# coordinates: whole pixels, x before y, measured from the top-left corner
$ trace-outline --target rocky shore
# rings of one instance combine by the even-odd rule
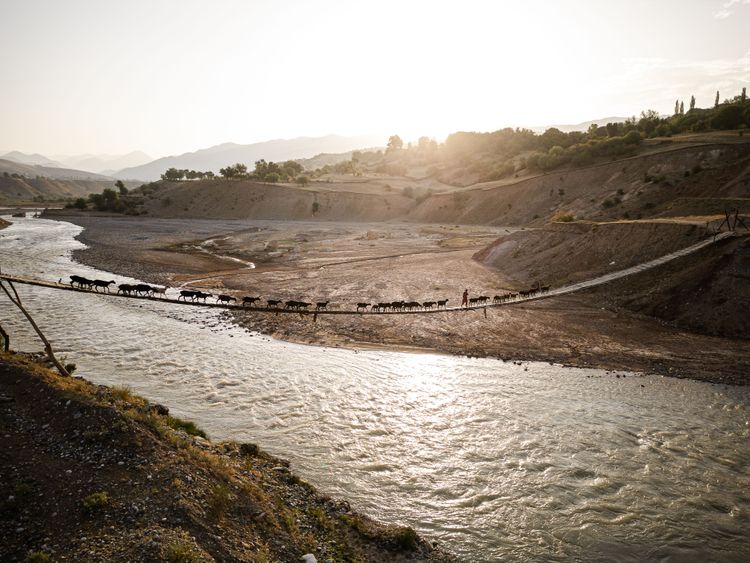
[[[133,395],[127,388],[98,386],[76,377],[63,378],[28,356],[0,353],[0,498],[0,560],[4,561],[299,561],[307,555],[307,561],[454,561],[409,528],[385,526],[351,510],[346,502],[326,497],[291,472],[286,461],[269,455],[253,444],[211,443],[196,425],[170,416],[168,409]]]

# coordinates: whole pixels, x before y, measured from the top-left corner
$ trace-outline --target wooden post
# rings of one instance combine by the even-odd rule
[[[44,344],[46,353],[62,376],[70,376],[70,374],[55,356],[51,345],[28,312],[24,307],[18,294],[13,284],[10,280],[6,280],[13,292],[13,296],[5,286],[2,280],[0,280],[0,286],[9,298],[21,311],[30,323]]]
[[[3,343],[4,352],[8,353],[9,349],[9,341],[10,339],[8,334],[3,328],[1,324],[0,326],[0,336],[3,340],[4,345]]]

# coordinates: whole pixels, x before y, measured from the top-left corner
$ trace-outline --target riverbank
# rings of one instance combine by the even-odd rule
[[[58,216],[86,228],[79,238],[90,247],[75,254],[76,259],[88,265],[154,282],[199,287],[217,293],[260,296],[264,299],[303,299],[310,302],[330,301],[329,308],[353,308],[356,302],[443,299],[458,304],[463,289],[494,296],[512,286],[512,280],[472,259],[473,255],[508,229],[495,227],[387,224],[324,224],[75,216]],[[230,319],[245,327],[283,340],[327,346],[420,349],[461,355],[488,356],[514,361],[533,360],[576,366],[644,372],[746,386],[750,381],[750,340],[709,336],[685,330],[623,308],[611,295],[601,289],[532,303],[488,310],[486,319],[481,310],[433,315],[386,316],[322,315],[313,323],[309,317],[245,312],[233,314]],[[238,268],[235,258],[256,263],[256,269]]]
[[[326,497],[292,473],[284,460],[268,455],[253,444],[214,443],[200,436],[201,431],[190,423],[170,416],[166,407],[149,403],[125,389],[94,385],[81,378],[63,378],[25,356],[0,353],[0,420],[4,429],[0,441],[3,459],[0,483],[0,555],[3,561],[23,561],[34,553],[37,561],[113,560],[149,561],[299,561],[302,555],[312,553],[321,561],[450,561],[454,560],[417,536],[410,528],[387,527],[351,510],[346,502]]]

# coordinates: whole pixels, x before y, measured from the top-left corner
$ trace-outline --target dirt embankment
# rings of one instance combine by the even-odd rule
[[[474,255],[474,259],[488,267],[496,269],[516,284],[516,289],[523,289],[538,282],[560,286],[593,278],[639,264],[687,247],[707,237],[706,229],[697,225],[673,223],[622,222],[618,223],[557,223],[533,230],[522,230],[500,238],[492,244]]]
[[[98,387],[78,378],[65,378],[17,356],[0,354],[0,512],[0,558],[4,561],[295,561],[310,552],[321,561],[450,561],[454,559],[434,549],[409,528],[386,527],[352,511],[346,502],[327,498],[289,471],[288,463],[262,452],[253,444],[211,443],[191,424],[169,416],[166,407],[150,404],[123,388]]]

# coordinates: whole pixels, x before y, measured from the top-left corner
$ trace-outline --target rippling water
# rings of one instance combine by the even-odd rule
[[[326,492],[349,499],[354,506],[382,520],[409,524],[467,560],[750,561],[750,390],[660,377],[610,373],[534,363],[525,364],[424,354],[340,350],[283,343],[224,324],[217,311],[17,285],[23,299],[58,351],[77,363],[80,374],[97,383],[130,385],[137,393],[168,405],[175,414],[195,420],[214,438],[256,442],[269,451],[291,460],[296,471]],[[0,264],[3,272],[55,280],[73,273],[124,282],[131,280],[73,263],[69,256],[80,228],[67,223],[27,218],[0,232]],[[0,319],[18,349],[38,350],[42,348],[16,310],[0,294]]]

